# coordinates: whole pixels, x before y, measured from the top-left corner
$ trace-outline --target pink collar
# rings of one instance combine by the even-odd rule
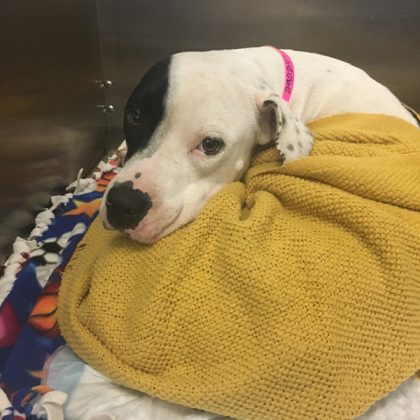
[[[282,97],[286,102],[290,102],[291,96],[293,91],[295,76],[293,61],[291,59],[289,55],[280,49],[274,48],[282,57],[284,61],[285,74],[284,81],[284,85]]]

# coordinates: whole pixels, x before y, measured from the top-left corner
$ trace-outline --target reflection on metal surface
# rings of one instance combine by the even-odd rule
[[[102,89],[109,89],[113,87],[113,84],[111,80],[95,80],[95,83]]]
[[[101,104],[103,105],[97,105],[97,108],[104,114],[111,113],[115,111],[114,106],[112,105],[105,105]]]
[[[91,81],[102,78],[96,28],[97,18],[95,1],[80,0],[21,2],[3,0],[0,4],[0,50],[2,58],[0,62],[0,150],[1,154],[0,197],[0,263],[2,250],[6,252],[6,245],[11,243],[17,234],[23,234],[22,229],[32,227],[35,213],[48,206],[50,194],[64,193],[64,187],[75,175],[80,167],[91,169],[104,153],[106,130],[106,117],[95,108],[96,103],[104,103],[104,93]]]

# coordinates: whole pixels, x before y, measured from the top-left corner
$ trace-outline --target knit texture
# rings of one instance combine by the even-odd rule
[[[311,123],[316,145],[311,156],[282,166],[277,162],[278,152],[274,149],[265,150],[256,156],[242,183],[231,183],[209,201],[196,220],[152,246],[139,244],[118,233],[104,230],[98,220],[90,229],[65,273],[59,296],[59,321],[65,340],[82,359],[117,382],[176,403],[242,419],[348,419],[362,413],[420,368],[420,130],[396,118],[378,115],[346,114]]]

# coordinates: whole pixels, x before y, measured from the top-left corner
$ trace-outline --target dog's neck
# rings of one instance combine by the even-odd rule
[[[333,72],[326,80],[325,75],[329,69],[329,64],[332,69],[336,60],[325,57],[321,60],[317,54],[287,50],[283,50],[294,64],[294,83],[293,90],[287,101],[296,117],[300,118],[305,123],[318,117],[318,111],[322,103],[328,100],[328,83],[335,83],[336,77]],[[237,64],[240,68],[242,77],[249,83],[264,91],[282,96],[285,84],[287,87],[287,74],[285,70],[285,60],[275,47],[268,46],[252,48],[233,50],[238,57]],[[307,63],[311,63],[310,68]]]
[[[299,56],[297,52],[290,50],[282,50],[269,46],[233,50],[229,51],[230,55],[233,51],[237,56],[237,60],[232,64],[239,67],[241,77],[248,83],[254,85],[257,89],[270,94],[278,94],[289,104],[299,118],[303,110],[304,101],[302,89],[307,91],[309,83],[311,85],[311,76],[310,72],[304,70]],[[288,81],[288,66],[290,67],[289,59],[293,64],[294,87],[290,90],[290,78]],[[290,91],[285,96],[285,88],[289,87]],[[278,51],[284,51],[284,56]],[[305,77],[301,77],[304,73]]]

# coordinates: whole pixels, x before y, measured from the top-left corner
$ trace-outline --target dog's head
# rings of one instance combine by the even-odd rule
[[[109,186],[104,196],[100,212],[105,225],[126,232],[133,239],[146,243],[152,243],[194,219],[208,199],[228,183],[240,179],[248,165],[254,146],[273,140],[277,130],[275,116],[265,105],[269,92],[261,85],[262,81],[257,69],[252,69],[252,63],[230,63],[241,59],[217,51],[202,53],[180,53],[157,63],[146,73],[129,98],[125,109],[124,122],[125,133],[128,150],[125,165]]]

